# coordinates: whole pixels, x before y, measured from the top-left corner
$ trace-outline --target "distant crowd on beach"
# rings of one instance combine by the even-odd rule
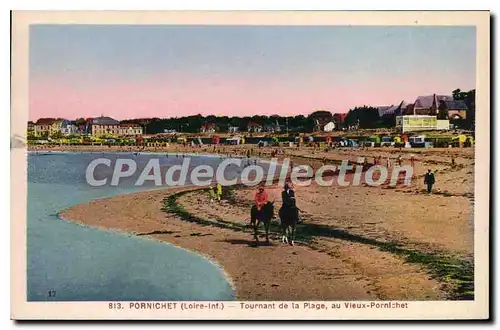
[[[165,157],[169,157],[169,154],[184,158],[190,153],[202,153],[217,154],[224,158],[240,158],[247,159],[243,166],[255,165],[258,158],[272,158],[283,159],[291,156],[290,160],[292,169],[295,161],[302,164],[307,163],[310,158],[309,164],[313,169],[336,162],[325,154],[336,154],[344,152],[359,153],[358,161],[352,161],[366,169],[372,166],[384,166],[388,168],[407,165],[413,167],[423,160],[424,154],[418,150],[403,158],[403,153],[407,155],[409,150],[399,150],[400,154],[393,155],[399,151],[394,148],[379,148],[382,154],[376,155],[362,155],[364,148],[358,148],[357,150],[343,149],[336,151],[328,146],[322,151],[320,145],[287,147],[279,146],[243,145],[226,145],[210,144],[204,145],[198,144],[194,145],[187,143],[181,144],[177,143],[164,146],[114,146],[110,145],[104,146],[65,146],[49,145],[29,146],[29,150],[49,152],[53,150],[64,151],[78,151],[105,152],[109,151],[130,152],[136,155],[146,152],[165,153]],[[430,192],[435,182],[435,171],[428,170],[433,173],[433,178],[427,177],[424,182],[431,185]],[[222,194],[217,187],[213,187],[214,193],[212,200],[220,200]],[[457,166],[454,153],[449,153],[451,169]],[[302,159],[293,159],[297,157],[306,157]],[[372,148],[371,153],[377,150]],[[316,162],[316,166],[311,162]],[[324,151],[328,149],[328,153]]]

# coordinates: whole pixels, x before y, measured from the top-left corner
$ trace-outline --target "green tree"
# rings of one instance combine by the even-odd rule
[[[452,91],[452,95],[454,100],[465,100],[465,97],[466,99],[468,93],[467,92],[463,92],[459,89],[455,89],[457,90]]]
[[[303,115],[296,115],[298,116],[290,117],[286,117],[285,119],[285,123],[288,118],[288,124],[289,132],[311,132],[313,131],[315,126],[315,122],[313,118],[311,117],[306,117]]]
[[[59,139],[62,138],[62,133],[59,131],[52,133],[50,137],[55,139]]]
[[[359,122],[359,128],[373,128],[380,127],[381,123],[377,107],[365,106],[360,107],[356,107],[350,110],[349,111],[345,119],[345,123],[349,126],[356,126]]]
[[[75,124],[77,127],[82,126],[87,124],[87,121],[83,118],[78,118],[77,120],[76,118]]]
[[[476,109],[475,104],[475,89],[471,90],[467,92],[463,92],[459,89],[455,89],[452,93],[454,100],[463,100],[467,106],[467,110],[466,119],[457,121],[452,123],[462,128],[468,129],[475,130],[475,113]]]

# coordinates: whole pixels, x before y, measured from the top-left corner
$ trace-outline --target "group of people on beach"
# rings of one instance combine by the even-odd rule
[[[385,161],[385,164],[388,168],[394,166],[392,165],[396,164],[401,167],[403,163],[403,159],[401,154],[396,157],[396,158],[394,162],[393,163],[393,159],[389,156],[388,155]],[[384,165],[382,160],[382,156],[380,154],[378,157],[374,157],[374,165]],[[411,166],[414,166],[416,160],[415,155],[412,154],[410,157],[410,162]]]
[[[222,199],[222,195],[223,191],[222,185],[219,183],[218,182],[215,186],[211,186],[209,189],[210,197],[210,202],[218,201],[219,203]]]

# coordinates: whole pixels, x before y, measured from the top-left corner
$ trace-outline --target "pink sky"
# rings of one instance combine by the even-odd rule
[[[130,118],[186,116],[199,114],[208,115],[248,116],[257,114],[270,115],[287,115],[308,114],[319,109],[342,113],[357,106],[369,105],[374,106],[398,104],[402,101],[413,102],[419,95],[450,94],[455,89],[469,90],[475,88],[476,65],[475,28],[465,26],[377,26],[181,26],[159,25],[148,26],[98,25],[41,25],[30,27],[30,121],[43,117],[60,117],[70,119],[106,115],[120,120]]]
[[[392,105],[404,100],[412,103],[418,95],[449,94],[456,88],[469,89],[473,86],[457,86],[455,82],[465,80],[457,74],[440,77],[426,76],[425,82],[412,79],[411,75],[392,78],[386,77],[385,81],[376,81],[368,79],[349,84],[320,77],[308,77],[293,83],[270,78],[264,78],[248,80],[230,79],[202,79],[195,77],[186,77],[181,80],[164,77],[157,77],[137,82],[114,79],[107,81],[89,79],[53,78],[32,78],[30,85],[30,121],[43,117],[58,117],[71,119],[104,115],[121,120],[129,118],[152,117],[172,117],[198,114],[209,115],[249,116],[258,114],[270,115],[274,114],[285,115],[308,114],[318,109],[324,109],[334,112],[347,112],[350,108],[363,105]]]

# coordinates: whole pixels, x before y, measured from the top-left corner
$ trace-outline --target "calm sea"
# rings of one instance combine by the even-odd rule
[[[216,265],[194,253],[146,238],[91,228],[63,221],[56,215],[59,211],[74,205],[109,196],[156,188],[153,184],[137,187],[133,186],[134,180],[125,180],[117,187],[92,187],[85,182],[85,170],[92,159],[106,157],[114,161],[117,157],[135,159],[139,170],[152,157],[159,158],[162,168],[182,163],[182,157],[174,155],[107,153],[41,153],[30,152],[28,159],[27,251],[27,301],[84,301],[145,300],[235,300],[234,292],[223,273]],[[222,159],[214,156],[192,156],[191,160],[192,166],[199,164],[218,164]],[[105,167],[101,167],[99,175],[103,174]]]

